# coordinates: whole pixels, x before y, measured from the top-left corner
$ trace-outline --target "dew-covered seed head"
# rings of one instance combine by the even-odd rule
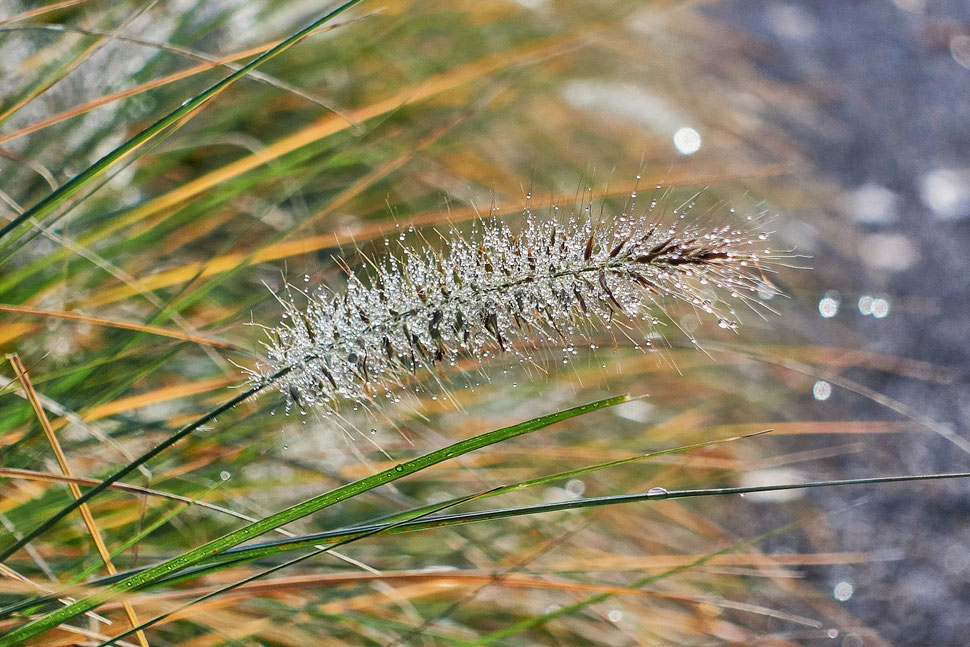
[[[351,274],[344,293],[311,292],[304,307],[285,297],[283,322],[268,335],[266,362],[250,373],[253,383],[263,383],[282,368],[292,368],[272,384],[302,409],[314,405],[336,406],[346,400],[357,406],[387,399],[414,372],[453,366],[459,359],[492,357],[506,352],[523,361],[530,357],[527,349],[551,345],[572,347],[597,328],[610,328],[616,318],[644,323],[649,344],[650,328],[661,324],[657,316],[667,302],[680,301],[711,317],[722,328],[736,330],[738,323],[730,300],[756,305],[776,291],[764,276],[773,259],[772,253],[756,254],[750,242],[764,240],[765,233],[723,226],[712,228],[678,219],[673,225],[660,224],[649,212],[595,224],[586,211],[580,217],[539,219],[530,210],[523,226],[516,231],[500,219],[481,220],[468,237],[453,229],[445,238],[441,250],[403,247],[400,256],[388,256],[366,282]]]

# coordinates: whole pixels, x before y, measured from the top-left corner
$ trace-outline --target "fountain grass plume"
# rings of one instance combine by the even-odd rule
[[[322,286],[301,297],[298,290],[288,285],[279,299],[284,308],[282,324],[269,330],[265,361],[249,372],[253,386],[274,386],[301,410],[318,405],[333,407],[346,400],[360,406],[395,398],[409,375],[425,369],[442,371],[464,357],[483,359],[511,353],[520,361],[531,361],[534,349],[560,344],[568,354],[595,330],[614,327],[617,322],[661,326],[665,303],[682,302],[716,319],[721,328],[735,329],[739,324],[735,304],[739,302],[758,307],[759,298],[778,292],[764,275],[780,255],[765,247],[766,233],[735,225],[707,226],[686,214],[689,205],[673,210],[673,223],[655,215],[656,200],[645,212],[637,213],[634,193],[626,211],[616,218],[594,220],[590,204],[581,215],[540,219],[530,209],[518,230],[498,218],[481,219],[466,236],[453,226],[442,238],[441,249],[401,247],[401,253],[370,264],[375,270],[363,279],[350,272],[345,290],[335,293]],[[650,349],[653,343],[648,333],[638,345]]]

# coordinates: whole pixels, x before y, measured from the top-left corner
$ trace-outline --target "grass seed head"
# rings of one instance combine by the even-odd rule
[[[765,247],[766,234],[728,225],[707,228],[680,215],[671,225],[660,222],[648,213],[597,223],[587,216],[542,220],[530,214],[518,232],[497,218],[481,221],[467,238],[453,228],[443,240],[442,250],[403,247],[400,257],[388,256],[366,282],[350,274],[345,291],[336,295],[321,288],[306,297],[306,306],[298,305],[290,289],[284,303],[283,324],[272,330],[266,343],[267,363],[251,371],[251,380],[258,384],[285,367],[292,368],[273,385],[301,408],[317,405],[334,406],[343,401],[366,405],[401,388],[409,374],[446,367],[465,357],[484,358],[506,352],[526,361],[530,350],[549,345],[571,345],[618,320],[651,328],[658,325],[665,304],[678,300],[716,319],[721,328],[735,329],[738,324],[734,304],[740,302],[757,307],[759,299],[777,292],[765,277],[766,268],[780,257]],[[650,336],[637,344],[650,349]]]

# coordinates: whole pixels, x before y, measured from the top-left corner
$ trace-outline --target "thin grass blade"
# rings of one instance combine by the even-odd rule
[[[188,116],[240,78],[299,42],[330,20],[363,1],[349,0],[292,35],[239,69],[184,103],[110,152],[31,208],[11,220],[0,229],[0,239],[31,218],[41,220],[121,160],[170,126]]]
[[[10,647],[50,629],[113,598],[148,585],[165,576],[170,576],[239,544],[298,519],[378,487],[437,464],[502,441],[533,432],[558,422],[628,401],[630,397],[625,395],[610,398],[553,413],[463,440],[378,473],[350,483],[290,507],[141,572],[131,575],[103,590],[40,618],[27,623],[0,637],[0,647]],[[360,531],[351,536],[360,536]]]

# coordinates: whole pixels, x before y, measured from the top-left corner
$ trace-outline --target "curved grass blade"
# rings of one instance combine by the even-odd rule
[[[568,479],[604,469],[609,468],[662,456],[686,452],[692,450],[754,437],[770,432],[770,429],[746,434],[717,439],[655,451],[575,469],[544,476],[500,487],[482,496],[487,497],[494,496],[556,481]],[[396,521],[406,516],[410,519],[417,510],[413,510],[377,519],[370,523],[387,523]]]
[[[35,17],[40,15],[87,2],[87,0],[63,0],[46,6],[30,9],[6,18],[0,19],[0,25],[4,25]]]
[[[66,455],[27,374],[27,370],[18,354],[13,353],[6,355],[20,381],[25,394],[47,438],[62,473],[68,477],[74,477]],[[80,505],[79,511],[89,534],[104,567],[109,574],[116,574],[117,570],[93,514],[87,505]],[[123,608],[132,627],[139,625],[138,617],[128,601],[124,601]],[[81,494],[79,486],[71,481],[69,490],[75,499],[80,498]],[[142,631],[135,631],[138,641],[142,647],[149,647],[147,640]]]
[[[42,309],[24,305],[6,304],[0,304],[0,311],[71,321],[76,321],[93,325],[111,327],[136,331],[227,349],[234,349],[233,344],[201,335],[197,335],[182,331],[144,324],[134,321],[126,321],[106,318],[74,312]]]
[[[656,487],[649,492],[588,498],[462,513],[434,517],[398,525],[393,532],[407,532],[467,523],[536,514],[643,501],[743,494],[799,489],[808,489],[841,486],[965,478],[970,478],[970,472],[957,473],[913,475],[820,481],[797,484],[679,490],[665,490]],[[390,524],[386,522],[306,535],[293,539],[280,539],[228,550],[220,554],[219,558],[243,559],[247,561],[271,556],[280,551],[274,549],[284,547],[288,549],[301,548],[316,542],[337,540],[358,533],[371,531]]]
[[[493,644],[525,631],[545,624],[559,617],[565,616],[602,602],[612,597],[613,593],[608,592],[595,595],[547,613],[523,620],[487,635],[472,644],[475,647]],[[753,488],[721,488],[710,490],[698,491],[698,496],[721,494],[745,494],[755,490],[763,492],[804,487],[823,487],[870,483],[904,482],[912,481],[970,477],[970,473],[951,473],[953,474],[921,475],[856,479],[808,483],[800,486],[769,486]],[[703,556],[697,559],[660,573],[643,577],[631,583],[629,588],[640,588],[652,583],[705,564],[720,556],[756,545],[768,539],[785,533],[805,523],[796,522]],[[667,493],[673,495],[663,498],[684,498],[681,491]]]
[[[400,464],[392,468],[350,483],[290,507],[143,571],[127,577],[105,589],[21,626],[0,637],[0,647],[10,647],[39,634],[124,593],[142,588],[165,576],[170,576],[239,544],[286,524],[330,506],[434,465],[490,445],[539,430],[557,422],[628,401],[630,396],[622,395],[575,407],[475,436]],[[232,401],[244,399],[253,395],[247,391]],[[206,420],[215,416],[207,413]],[[103,482],[102,490],[109,486]],[[86,496],[98,489],[94,487]]]
[[[148,588],[181,582],[246,562],[272,557],[287,551],[310,547],[330,541],[342,541],[377,531],[393,534],[418,531],[477,522],[625,503],[672,499],[743,494],[787,490],[964,478],[970,478],[970,472],[962,473],[930,474],[819,481],[808,483],[742,487],[681,490],[666,490],[656,488],[644,493],[606,496],[444,515],[415,520],[413,515],[425,512],[427,507],[418,508],[401,515],[408,515],[408,519],[363,525],[304,535],[292,538],[266,541],[226,550],[210,558],[199,560],[197,568],[187,569],[178,575],[158,579]],[[90,586],[105,585],[118,582],[120,578],[144,572],[131,571],[112,578],[104,578],[91,582]],[[36,603],[44,598],[36,598],[29,603]],[[492,496],[491,491],[482,496]]]
[[[157,529],[187,509],[194,503],[199,501],[190,501],[184,502],[168,511],[117,546],[111,552],[111,558],[117,557],[149,535]],[[49,603],[53,596],[45,596],[13,605],[0,610],[0,618],[4,618],[14,613],[20,612],[26,614],[38,613],[42,611],[41,606]],[[64,584],[75,585],[80,583],[88,576],[99,568],[100,564],[94,563],[79,573],[75,574]],[[206,490],[202,496],[218,487],[222,483],[215,483]]]
[[[126,156],[170,126],[189,115],[247,73],[288,49],[305,38],[328,21],[363,1],[361,0],[348,0],[328,13],[292,35],[275,46],[189,100],[116,148],[35,205],[0,228],[0,239],[31,218],[41,220]]]
[[[338,541],[328,546],[317,548],[313,551],[225,586],[183,604],[172,610],[155,617],[102,643],[97,647],[107,647],[114,644],[121,639],[143,630],[193,605],[240,587],[246,584],[339,547],[386,531],[393,528],[394,523],[385,528],[381,528],[368,533]],[[485,491],[438,504],[431,509],[419,514],[419,517],[428,516],[446,509],[489,495],[492,491]]]
[[[159,454],[202,426],[263,390],[275,376],[271,376],[266,384],[253,386],[174,433],[162,442],[127,464],[81,496],[52,515],[32,531],[24,535],[0,553],[0,562],[3,562],[34,539],[49,529],[80,506],[109,488],[115,483],[140,467]]]
[[[200,494],[196,500],[176,495],[181,504],[168,511],[114,548],[111,553],[112,558],[117,557],[149,535],[154,531],[194,504],[213,506],[199,500],[220,486],[222,482],[216,482]],[[16,613],[29,614],[39,613],[43,611],[43,606],[48,604],[55,599],[53,595],[20,602],[0,609],[0,618],[6,618]],[[65,585],[78,585],[101,566],[95,563],[65,581]],[[124,577],[128,572],[122,572],[117,576]]]
[[[278,40],[266,43],[241,51],[219,56],[211,56],[191,49],[179,47],[167,43],[141,39],[116,33],[59,24],[32,24],[12,27],[0,26],[0,32],[17,31],[54,31],[59,33],[68,32],[106,38],[119,42],[123,42],[176,54],[198,61],[202,64],[141,83],[134,87],[106,94],[43,119],[26,125],[0,136],[0,144],[32,133],[112,103],[192,76],[221,66],[236,72],[241,67],[233,62],[261,54],[278,44]],[[353,125],[357,125],[351,117],[322,97],[294,86],[268,74],[251,71],[249,75],[253,79],[301,97],[347,119]],[[318,33],[327,32],[347,26],[348,22],[330,24]]]

